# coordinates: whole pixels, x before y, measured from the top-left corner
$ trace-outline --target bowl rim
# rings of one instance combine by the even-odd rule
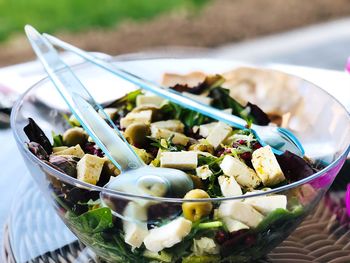
[[[21,140],[19,134],[12,128],[16,126],[16,118],[20,108],[24,101],[24,99],[32,90],[46,82],[50,81],[50,77],[46,76],[32,85],[18,98],[12,109],[10,122],[11,122],[12,131],[18,147],[24,153],[34,162],[43,167],[53,175],[63,181],[72,185],[90,190],[91,191],[96,191],[123,199],[142,199],[151,201],[172,203],[195,202],[218,202],[234,200],[238,200],[282,192],[303,185],[320,177],[338,165],[341,161],[347,157],[350,151],[350,142],[346,149],[336,159],[321,170],[307,177],[292,183],[268,190],[264,191],[256,191],[258,192],[247,195],[228,197],[205,198],[199,199],[190,199],[163,197],[147,196],[127,193],[106,188],[81,181],[55,169],[31,153],[29,150]],[[148,53],[132,53],[129,60],[126,55],[116,56],[111,58],[111,61],[119,61],[126,62],[141,61],[174,59],[179,60],[194,59],[198,60],[202,59],[228,61],[234,61],[229,59],[206,57],[199,57],[165,56],[158,57],[150,55],[149,57],[144,55]],[[241,62],[242,66],[253,67],[253,68],[269,70],[282,73],[286,75],[291,76],[309,83],[319,89],[334,100],[347,113],[350,119],[350,114],[342,103],[341,103],[332,95],[314,83],[298,76],[275,69],[272,69],[267,66],[249,64]],[[72,69],[78,70],[89,65],[90,64],[86,61],[70,66]],[[138,54],[141,54],[141,59],[134,56]],[[123,59],[118,60],[118,57]]]

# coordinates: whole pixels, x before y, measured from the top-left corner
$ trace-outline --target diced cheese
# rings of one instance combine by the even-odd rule
[[[194,255],[200,256],[208,254],[212,255],[220,253],[219,252],[219,247],[212,238],[204,237],[203,237],[198,240],[196,239],[193,240],[193,244],[192,249]]]
[[[220,165],[221,168],[224,174],[228,176],[233,176],[240,185],[244,187],[250,188],[254,188],[259,185],[261,181],[254,171],[254,170],[249,167],[244,163],[236,158],[232,157],[233,156],[226,155]]]
[[[224,112],[230,114],[232,114],[232,109],[230,108],[226,108],[228,109],[221,110]]]
[[[240,201],[236,201],[232,200],[234,201],[226,201],[222,202],[218,209],[218,214],[220,218],[222,218],[229,217],[233,219],[241,222],[250,227],[254,228],[263,220],[264,216],[256,210],[250,205],[246,203]]]
[[[211,144],[214,148],[218,148],[223,141],[228,137],[232,130],[232,128],[226,124],[221,122],[219,122],[213,127],[209,134],[207,138],[206,138],[209,144]]]
[[[139,248],[142,244],[145,238],[149,233],[146,221],[147,221],[147,212],[146,208],[134,202],[129,202],[124,210],[123,215],[130,220],[123,220],[123,224],[124,238],[125,242],[130,245],[134,248]]]
[[[119,111],[115,108],[104,108],[103,111],[107,114],[109,118],[114,119],[115,114]],[[100,109],[99,112],[98,112],[101,117],[105,119],[106,119],[106,117]]]
[[[60,146],[58,147],[53,147],[52,150],[53,153],[57,153],[64,150],[68,149],[68,147],[66,146]]]
[[[265,186],[272,186],[277,184],[285,180],[285,177],[275,156],[271,149],[271,147],[267,145],[254,151],[252,155],[252,164],[257,174],[260,178]]]
[[[85,153],[84,152],[79,144],[75,145],[77,146],[73,146],[57,152],[53,153],[53,155],[72,155],[81,158],[83,157]]]
[[[162,98],[157,96],[145,95],[138,95],[136,99],[136,106],[147,105],[153,105],[157,107],[160,107],[166,100]]]
[[[199,126],[199,135],[206,138],[214,127],[219,123],[217,122],[210,122],[212,123],[204,124]],[[194,132],[196,132],[195,130]]]
[[[249,226],[246,225],[239,221],[233,219],[229,217],[223,217],[222,220],[226,227],[229,232],[235,232],[244,229],[249,229]]]
[[[233,176],[228,176],[230,177],[224,176],[220,176],[219,175],[218,180],[222,194],[226,197],[229,197],[242,195],[242,191],[241,188]]]
[[[100,177],[101,172],[105,161],[106,160],[95,155],[85,154],[81,160],[77,163],[77,179],[88,183],[96,185]]]
[[[151,129],[151,136],[158,139],[164,138],[162,139],[167,139],[173,136],[172,141],[174,144],[187,145],[189,141],[189,138],[186,136],[180,133],[172,131],[166,129],[162,129],[152,126]]]
[[[189,98],[204,104],[209,105],[210,105],[213,100],[212,98],[203,96],[202,95],[198,95],[187,92],[182,92],[182,94]]]
[[[163,167],[179,169],[184,170],[191,170],[196,169],[198,162],[197,153],[195,152],[188,152],[184,151],[182,152],[162,152],[160,158],[160,166]]]
[[[206,180],[207,179],[212,175],[213,175],[213,174],[208,165],[202,165],[204,166],[197,167],[196,170],[196,175],[202,179],[202,180]]]
[[[151,124],[151,127],[155,127],[157,128],[164,129],[176,132],[183,133],[184,131],[184,125],[181,121],[177,120],[168,120],[164,121],[161,121],[155,122]]]
[[[182,217],[179,217],[169,223],[158,228],[155,228],[149,231],[149,234],[145,237],[144,241],[145,247],[149,250],[154,252],[158,252],[166,248],[172,247],[174,245],[182,241],[184,237],[185,237],[191,232],[192,222]]]
[[[248,198],[243,201],[248,204],[249,204],[255,208],[257,210],[265,215],[279,208],[286,209],[287,205],[287,197],[284,195],[271,195],[267,196],[261,196]]]
[[[143,123],[148,124],[151,122],[152,116],[152,110],[143,110],[145,111],[133,112],[129,112],[125,117],[120,120],[120,124],[122,128],[126,128],[130,125],[134,123]]]

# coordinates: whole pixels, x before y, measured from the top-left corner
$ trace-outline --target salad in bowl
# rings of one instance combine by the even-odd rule
[[[51,109],[50,104],[32,96],[45,86],[45,80],[26,93],[14,109],[12,123],[17,141],[28,167],[47,197],[51,199],[58,214],[83,243],[90,247],[104,260],[112,262],[247,262],[261,258],[288,236],[317,204],[333,181],[344,161],[349,150],[349,117],[345,110],[330,96],[311,84],[301,80],[305,94],[297,90],[300,86],[294,77],[262,69],[239,68],[224,74],[206,74],[198,72],[189,74],[164,74],[163,84],[191,98],[231,114],[239,116],[247,121],[246,129],[237,129],[139,89],[134,89],[104,104],[104,109],[143,162],[149,166],[178,169],[184,171],[192,182],[193,188],[185,192],[164,192],[155,185],[148,185],[143,195],[137,194],[127,188],[123,191],[113,188],[113,181],[121,172],[103,153],[73,115],[66,111]],[[303,121],[308,127],[302,127],[298,135],[307,145],[311,133],[315,136],[323,133],[322,140],[336,149],[332,155],[326,154],[324,158],[301,157],[287,151],[280,155],[275,155],[270,146],[260,144],[249,128],[251,124],[291,126],[298,132],[298,124]],[[344,116],[343,121],[333,123],[334,129],[321,131],[312,125],[325,123],[319,115],[322,105],[313,105],[316,114],[305,115],[308,109],[306,94],[311,91],[318,92],[321,97],[329,100],[333,116]],[[289,96],[281,95],[285,101],[279,105],[274,92],[290,91]],[[76,71],[88,71],[85,65]],[[259,89],[254,92],[261,94],[253,99],[254,89]],[[161,64],[174,62],[160,59]],[[176,62],[183,65],[188,61],[180,60]],[[271,104],[268,97],[262,95],[271,94]],[[262,107],[256,105],[260,100]]]

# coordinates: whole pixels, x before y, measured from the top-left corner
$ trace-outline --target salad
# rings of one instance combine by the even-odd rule
[[[47,174],[63,219],[83,242],[89,245],[106,260],[114,262],[244,262],[262,257],[280,242],[303,218],[306,213],[303,203],[304,194],[298,191],[249,197],[252,193],[260,193],[302,179],[314,173],[318,169],[311,161],[287,152],[280,156],[275,156],[270,147],[260,145],[249,128],[252,123],[267,125],[271,124],[270,116],[256,105],[248,102],[245,106],[231,97],[229,89],[224,88],[225,79],[220,75],[207,76],[197,85],[177,84],[170,87],[193,99],[238,116],[247,120],[247,129],[242,130],[233,128],[225,124],[141,90],[136,90],[104,106],[106,111],[145,164],[157,167],[165,167],[183,170],[189,175],[195,187],[184,195],[182,203],[131,200],[114,197],[104,201],[99,192],[67,184],[52,175]],[[65,116],[68,127],[62,134],[52,133],[52,143],[34,120],[30,118],[24,130],[29,140],[27,147],[34,155],[57,170],[86,183],[103,187],[121,173],[104,154],[73,116]],[[221,201],[200,201],[204,198],[234,197],[242,195],[242,199]],[[186,202],[186,199],[198,199],[198,202]],[[315,191],[310,187],[309,194]]]

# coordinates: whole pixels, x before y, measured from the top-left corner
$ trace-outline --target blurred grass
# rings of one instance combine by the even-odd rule
[[[203,5],[207,0],[0,0],[0,41],[7,39],[9,36],[16,32],[22,32],[25,24],[30,24],[42,31],[52,33],[59,30],[72,31],[70,32],[79,31],[90,28],[104,28],[114,26],[123,21],[128,20],[143,21],[154,17],[162,13],[174,10],[184,9],[194,11]]]

